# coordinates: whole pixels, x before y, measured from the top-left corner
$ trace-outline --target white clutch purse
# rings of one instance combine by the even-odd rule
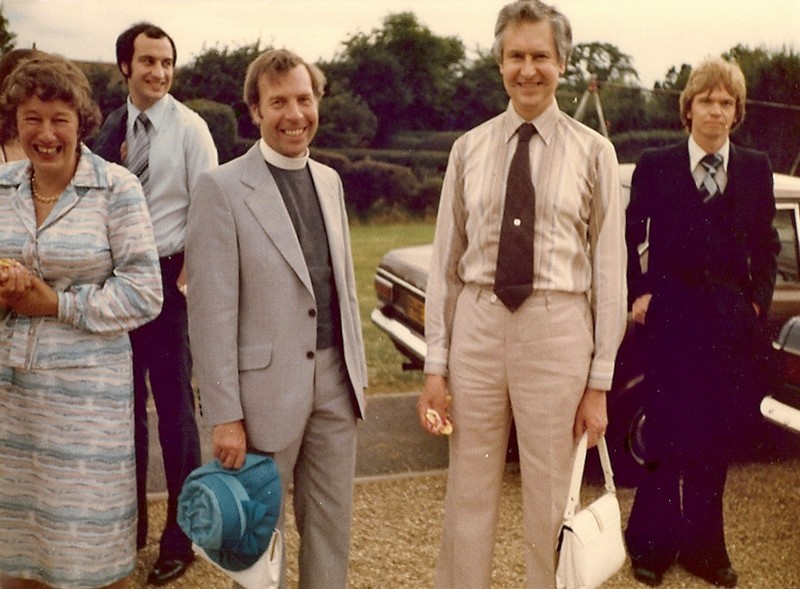
[[[578,444],[563,523],[559,536],[558,548],[559,552],[556,580],[557,589],[596,589],[622,568],[626,558],[626,553],[622,533],[621,516],[605,437],[600,439],[598,449],[604,474],[606,493],[585,508],[576,513],[579,500],[589,436],[585,433]]]
[[[193,549],[196,555],[207,561],[215,568],[225,574],[242,587],[246,589],[275,589],[279,587],[282,563],[282,538],[279,531],[275,530],[270,541],[268,548],[256,562],[248,568],[240,571],[232,571],[224,568],[211,559],[200,546],[193,544]]]

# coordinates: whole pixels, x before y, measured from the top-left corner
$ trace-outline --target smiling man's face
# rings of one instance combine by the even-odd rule
[[[172,46],[168,38],[164,37],[156,39],[149,37],[142,32],[134,41],[134,53],[130,64],[122,64],[123,73],[127,76],[129,95],[134,106],[141,111],[146,110],[168,93],[172,85],[174,70],[174,56]]]
[[[299,157],[305,155],[318,127],[318,100],[314,94],[310,75],[307,68],[301,64],[286,72],[270,76],[263,75],[258,81],[259,91],[259,103],[250,107],[252,119],[260,130],[262,138],[275,151],[288,157]]]
[[[566,67],[560,62],[551,23],[547,21],[538,22],[522,22],[510,24],[503,33],[503,45],[502,60],[499,66],[505,88],[517,113],[526,120],[530,120],[538,116],[553,102],[560,75],[564,73]]]

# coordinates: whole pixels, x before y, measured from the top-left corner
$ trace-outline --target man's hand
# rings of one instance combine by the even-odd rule
[[[178,290],[185,296],[187,296],[187,282],[186,269],[184,264],[181,270],[176,282]]]
[[[633,302],[632,309],[632,313],[634,321],[644,326],[647,311],[652,297],[650,292],[639,297]]]
[[[421,425],[427,432],[437,435],[448,434],[453,430],[449,420],[448,411],[447,379],[442,375],[427,375],[423,391],[417,403],[418,417]]]
[[[214,457],[218,459],[224,468],[237,470],[243,466],[245,461],[247,445],[246,434],[243,420],[219,424],[213,428]]]
[[[573,431],[575,442],[578,442],[584,432],[588,431],[589,435],[588,447],[594,447],[605,433],[608,424],[606,400],[606,392],[597,389],[587,388],[579,405],[575,418]]]

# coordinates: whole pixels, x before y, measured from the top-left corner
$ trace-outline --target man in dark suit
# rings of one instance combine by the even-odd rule
[[[741,403],[754,365],[754,342],[771,303],[780,244],[773,223],[775,208],[771,169],[767,155],[731,144],[729,134],[743,121],[746,95],[744,76],[738,66],[720,59],[708,59],[693,71],[680,98],[681,119],[691,135],[687,143],[644,152],[635,170],[627,214],[628,284],[634,319],[645,334],[646,380],[649,395],[646,405],[647,472],[639,485],[625,535],[636,578],[652,587],[661,584],[664,572],[677,561],[688,571],[716,585],[734,587],[738,581],[726,548],[723,525],[723,494],[730,448],[734,443],[736,404]],[[649,258],[646,270],[640,266],[637,247],[649,241]]]
[[[158,428],[168,492],[167,516],[159,547],[159,556],[148,579],[151,584],[162,585],[180,576],[193,559],[191,543],[177,524],[177,503],[183,482],[191,471],[200,465],[201,455],[192,385],[183,264],[183,253],[190,194],[201,173],[217,165],[217,151],[207,125],[199,115],[172,97],[170,93],[176,56],[175,43],[164,30],[149,23],[136,23],[118,36],[116,48],[118,66],[126,80],[129,94],[127,102],[108,116],[93,145],[94,152],[108,160],[125,165],[140,177],[146,197],[158,249],[164,294],[164,303],[161,313],[154,321],[131,332],[134,371],[138,512],[137,548],[146,546],[148,518],[146,492],[149,440],[147,408],[148,390],[152,392],[158,417]],[[143,142],[142,135],[148,148],[139,150],[132,147]],[[139,117],[143,117],[143,130],[136,128]]]
[[[306,589],[346,589],[356,451],[356,424],[364,415],[367,375],[342,182],[335,171],[309,157],[309,145],[318,128],[318,106],[326,82],[321,70],[287,50],[273,50],[260,55],[249,65],[243,95],[262,137],[245,155],[203,175],[192,196],[187,237],[188,299],[190,338],[204,415],[213,427],[214,454],[225,468],[241,468],[248,450],[272,454],[278,467],[283,489],[291,489],[300,540],[299,568],[300,586]]]

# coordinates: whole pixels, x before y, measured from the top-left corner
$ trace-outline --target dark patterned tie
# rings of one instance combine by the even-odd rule
[[[518,133],[518,144],[509,169],[505,202],[499,242],[494,291],[507,308],[513,312],[526,300],[533,290],[533,250],[535,207],[535,190],[531,179],[529,145],[530,139],[536,131],[533,125],[527,123],[520,126]]]
[[[704,203],[708,203],[717,196],[720,192],[719,186],[716,180],[716,175],[719,168],[723,161],[723,157],[715,153],[713,154],[708,154],[701,159],[700,163],[707,172],[700,186],[700,190]]]
[[[146,114],[141,112],[134,123],[133,136],[132,145],[129,146],[127,162],[127,167],[132,173],[138,177],[143,187],[145,186],[149,178],[149,152],[150,144],[147,132],[150,123]]]

